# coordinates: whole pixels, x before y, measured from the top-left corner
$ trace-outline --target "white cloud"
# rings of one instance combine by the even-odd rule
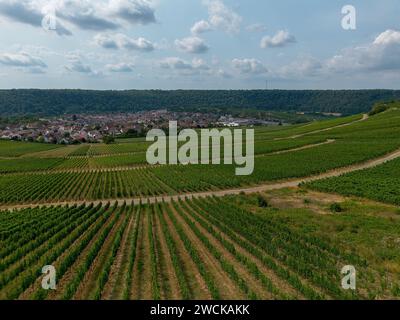
[[[121,27],[119,23],[116,19],[111,19],[107,16],[107,12],[101,7],[102,3],[88,1],[86,0],[58,0],[56,3],[56,16],[81,29],[86,30],[98,31],[105,30],[115,30]]]
[[[399,73],[400,67],[400,31],[392,30],[386,30],[380,34],[370,43],[361,46],[357,46],[344,49],[338,54],[324,61],[320,61],[312,57],[298,57],[294,63],[274,69],[273,73],[276,77],[286,79],[303,79],[309,77],[332,77],[338,74],[347,74],[352,76],[361,75],[365,73],[371,74],[372,72],[379,73],[380,77]]]
[[[126,40],[123,44],[123,47],[127,49],[136,50],[142,51],[149,52],[154,50],[154,44],[151,42],[142,37],[137,38],[139,39],[126,38]]]
[[[206,62],[203,59],[195,58],[192,61],[192,67],[195,69],[209,70],[210,68]]]
[[[78,53],[70,53],[66,56],[69,61],[69,64],[64,66],[65,70],[71,73],[76,73],[85,74],[91,76],[102,76],[102,72],[95,70],[89,65],[84,62],[84,58]]]
[[[116,30],[127,24],[134,25],[139,24],[143,25],[156,22],[155,11],[150,2],[145,0],[113,0],[101,1],[79,0],[55,0],[51,2],[44,0],[0,0],[0,14],[10,20],[31,25],[37,27],[41,27],[42,21],[44,15],[43,8],[51,6],[55,11],[57,19],[56,32],[60,35],[71,35],[71,31],[64,26],[63,22],[79,28],[79,29],[97,31]]]
[[[176,57],[169,57],[164,59],[160,62],[160,66],[163,68],[168,69],[176,69],[180,70],[185,69],[191,69],[194,67],[190,64],[192,63],[189,63],[180,58]]]
[[[233,76],[229,73],[226,71],[222,69],[218,69],[216,73],[217,76],[227,79],[233,78]]]
[[[216,29],[220,29],[226,32],[231,33],[239,33],[242,21],[242,17],[230,8],[225,5],[222,0],[203,0],[204,5],[206,5],[208,9],[209,17],[209,22],[212,27]]]
[[[156,48],[153,43],[142,37],[135,39],[129,37],[123,34],[99,34],[94,37],[94,41],[97,45],[107,49],[120,49],[135,50],[144,52],[148,52],[152,51]]]
[[[26,73],[33,74],[44,74],[46,73],[45,69],[44,69],[40,67],[33,67],[24,69],[22,70]]]
[[[120,47],[119,39],[118,35],[110,36],[112,35],[102,34],[97,34],[94,38],[94,43],[101,47],[108,49],[119,49]]]
[[[142,0],[111,0],[108,4],[107,10],[109,10],[109,15],[122,19],[131,24],[140,24],[144,25],[156,22],[155,13],[154,9],[150,1]]]
[[[203,20],[196,22],[191,29],[191,33],[194,35],[198,35],[212,30],[212,28],[209,22],[204,20]]]
[[[81,61],[79,60],[74,60],[76,61],[72,61],[69,65],[65,66],[66,70],[67,70],[70,72],[74,72],[91,74],[94,72],[90,66],[86,65]]]
[[[209,49],[208,45],[206,44],[204,40],[198,37],[188,37],[180,40],[176,40],[175,43],[176,47],[181,51],[188,53],[197,54],[206,53]]]
[[[246,29],[247,31],[252,32],[264,32],[268,29],[267,28],[264,24],[260,24],[258,23],[256,24],[252,24],[247,26]]]
[[[105,30],[115,30],[120,28],[124,22],[133,25],[139,24],[143,25],[156,22],[155,14],[150,2],[143,0],[117,0],[99,1],[77,0],[58,0],[56,9],[57,15],[78,27],[85,30],[94,30],[98,31]]]
[[[389,29],[378,35],[372,43],[361,46],[353,47],[342,50],[343,51],[333,57],[326,62],[326,66],[330,71],[339,72],[370,71],[395,71],[400,69],[400,31],[392,30]]]
[[[25,52],[22,52],[18,53],[6,53],[0,54],[0,64],[7,66],[14,67],[31,68],[36,70],[43,69],[47,68],[47,64],[40,58],[31,55]]]
[[[295,43],[296,41],[295,37],[288,32],[289,31],[280,30],[273,36],[265,36],[261,41],[261,48],[268,48],[283,47],[291,43]]]
[[[288,65],[284,66],[280,68],[276,71],[276,75],[280,78],[289,79],[309,77],[320,75],[323,71],[323,64],[318,60],[313,57],[307,56],[305,57],[301,57],[297,58],[294,62]]]
[[[389,29],[382,33],[377,37],[373,43],[375,45],[389,46],[392,45],[400,45],[400,31],[393,30]]]
[[[7,18],[8,20],[30,25],[38,28],[42,28],[42,21],[45,15],[44,8],[48,7],[48,3],[41,0],[2,0],[0,3],[0,15]],[[60,19],[56,18],[56,28],[55,32],[59,35],[71,35],[72,33],[61,23]]]
[[[204,60],[195,58],[190,62],[177,57],[169,57],[161,60],[159,64],[161,68],[176,71],[181,75],[192,75],[209,74],[212,72],[209,66]]]
[[[110,64],[106,65],[106,69],[111,72],[133,72],[134,68],[134,64],[132,63],[118,63],[116,64]]]
[[[260,74],[267,73],[268,71],[266,67],[258,60],[254,59],[233,59],[232,62],[233,67],[239,71],[243,74]]]

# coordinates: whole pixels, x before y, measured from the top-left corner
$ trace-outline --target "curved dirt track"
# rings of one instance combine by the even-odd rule
[[[290,139],[294,139],[309,135],[322,132],[330,131],[334,129],[345,127],[352,125],[356,123],[365,121],[369,119],[369,115],[364,113],[361,119],[346,123],[338,125],[331,127],[326,128],[308,132],[300,134],[287,137],[279,138],[275,138],[274,140],[276,141]]]
[[[118,202],[118,206],[125,203],[132,204],[130,203],[138,204],[142,202],[154,203],[163,201],[168,202],[181,199],[190,198],[199,198],[213,196],[222,197],[228,195],[237,195],[243,193],[248,194],[288,188],[294,188],[303,183],[319,180],[332,177],[337,177],[347,173],[353,172],[375,167],[395,159],[400,158],[400,149],[395,151],[378,158],[367,161],[366,162],[345,167],[334,169],[325,173],[307,177],[282,181],[274,182],[257,186],[223,190],[192,193],[188,193],[173,195],[157,196],[137,198],[111,199],[79,201],[52,202],[46,203],[27,204],[15,205],[9,205],[1,206],[0,209],[8,210],[47,206],[68,205],[79,205],[87,203],[92,203],[96,205],[100,203],[105,203],[109,202],[113,203]]]

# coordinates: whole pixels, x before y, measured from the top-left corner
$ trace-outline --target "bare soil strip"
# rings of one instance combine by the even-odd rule
[[[63,260],[70,252],[73,248],[79,245],[79,244],[87,234],[91,230],[99,223],[99,218],[98,218],[91,224],[87,230],[83,233],[58,257],[55,261],[51,263],[55,268],[57,270],[59,265]],[[41,288],[41,281],[42,277],[39,277],[33,284],[20,295],[19,300],[27,300],[32,298],[35,293],[36,291],[37,293],[38,288]],[[57,291],[59,291],[59,287],[57,283]],[[105,221],[103,226],[107,224],[107,221]],[[48,291],[51,292],[56,292],[54,291]]]
[[[237,286],[228,276],[222,268],[219,263],[216,259],[209,251],[201,241],[194,233],[186,223],[180,216],[176,211],[172,204],[170,207],[175,217],[187,236],[198,251],[200,256],[208,271],[213,274],[215,281],[216,286],[219,290],[222,300],[237,299],[241,300],[247,298],[240,290]]]
[[[108,218],[90,241],[85,248],[80,254],[73,264],[68,269],[65,273],[62,278],[57,280],[57,290],[49,292],[48,299],[53,300],[57,300],[61,298],[70,281],[73,279],[76,274],[76,272],[86,257],[91,248],[105,228],[109,225],[115,216],[115,211]],[[94,225],[93,225],[83,234],[81,238],[76,241],[73,245],[74,246],[78,245],[83,238],[94,226],[97,222],[96,221]]]
[[[118,230],[122,224],[126,214],[122,214],[111,230],[97,256],[86,273],[78,288],[73,300],[86,300],[90,298],[92,293],[95,289],[97,284],[98,277],[102,270],[104,263],[108,256],[110,252],[112,244]]]
[[[129,244],[130,236],[133,232],[132,231],[134,225],[135,219],[135,215],[132,213],[129,222],[122,239],[120,247],[115,258],[115,260],[111,268],[108,281],[106,285],[102,296],[102,300],[109,300],[113,298],[113,294],[122,299],[123,281],[123,276],[125,275],[127,261],[126,260],[129,255]]]
[[[324,145],[330,144],[336,142],[336,140],[334,139],[328,139],[327,141],[319,143],[307,145],[300,147],[292,149],[285,150],[273,152],[271,153],[257,155],[254,157],[264,157],[270,155],[276,155],[289,153],[299,151],[305,150],[313,148]]]
[[[178,279],[176,273],[174,269],[170,252],[168,248],[164,234],[162,231],[158,215],[155,213],[154,220],[156,226],[155,233],[157,237],[160,251],[159,254],[164,256],[161,260],[164,262],[160,267],[165,276],[167,283],[168,281],[168,286],[169,290],[167,298],[171,300],[177,300],[181,299],[181,295],[180,290]]]
[[[227,235],[223,232],[211,221],[206,219],[202,216],[198,214],[199,218],[212,226],[219,234],[224,240],[234,245],[236,251],[244,256],[252,262],[256,264],[259,270],[274,284],[276,288],[279,288],[282,292],[291,296],[299,299],[303,299],[305,297],[299,292],[293,288],[285,281],[275,274],[275,272],[268,268],[260,261],[259,257],[254,256],[239,244],[233,240]],[[247,243],[249,242],[232,230],[230,231],[242,240]],[[196,207],[191,207],[197,212],[201,210]]]
[[[334,129],[339,128],[346,127],[366,120],[369,119],[369,115],[368,114],[364,114],[362,118],[362,119],[339,125],[322,129],[317,130],[301,134],[291,136],[287,137],[279,138],[275,138],[276,141],[281,140],[294,139],[308,135],[323,132],[330,131]]]
[[[158,224],[159,223],[156,218],[156,213],[152,211],[152,232],[155,251],[156,258],[157,272],[157,279],[159,286],[160,294],[160,298],[164,300],[168,300],[171,292],[170,285],[169,277],[166,273],[167,266],[166,263],[171,265],[170,261],[166,262],[165,255],[161,247],[161,243],[159,239],[161,234],[159,232],[161,231]]]
[[[163,213],[163,216],[170,231],[172,237],[175,243],[180,257],[183,262],[183,266],[188,285],[193,297],[200,300],[211,300],[211,295],[203,278],[198,270],[198,268],[185,248],[183,243],[178,234],[173,224],[169,218],[167,214]]]
[[[268,254],[264,252],[261,247],[261,251],[263,251],[263,255],[273,261],[277,265],[297,275],[301,282],[314,290],[318,293],[330,299],[332,298],[328,294],[324,292],[319,288],[314,285],[308,280],[304,278],[296,272],[291,270],[287,266],[283,264],[275,258]],[[282,278],[275,274],[275,277],[271,277],[276,280],[277,285],[276,286],[281,289],[283,288],[288,290],[288,293],[294,296],[298,295],[301,300],[302,294],[298,290],[294,288]],[[259,264],[260,270],[266,270],[267,274],[274,274],[274,271],[269,270],[265,265],[260,258],[263,258],[260,256],[255,256],[242,247],[243,246],[238,245],[238,250],[242,249],[244,254],[248,253],[247,254],[250,258],[253,257],[258,266]],[[219,221],[221,224],[230,229],[231,232],[239,239],[248,245],[254,248],[260,249],[240,234],[231,228],[223,222]],[[231,241],[233,241],[230,237],[222,233],[225,236]],[[214,224],[212,225],[218,230],[219,230]]]
[[[138,246],[137,253],[137,258],[135,262],[133,274],[132,292],[132,299],[137,300],[152,300],[151,273],[151,262],[149,253],[150,251],[149,241],[147,229],[148,223],[148,212],[149,211],[145,210],[141,215],[141,223],[139,231]]]
[[[235,256],[230,253],[219,241],[191,217],[190,213],[188,213],[185,209],[181,207],[182,209],[192,222],[193,222],[203,235],[205,235],[210,242],[222,255],[230,264],[232,264],[238,274],[245,280],[247,285],[256,293],[258,297],[264,300],[270,300],[274,299],[273,295],[265,290],[265,289],[259,280],[249,273],[245,266],[236,260]]]
[[[220,232],[222,237],[230,241],[235,244],[237,251],[248,257],[252,261],[257,264],[258,268],[265,274],[269,277],[276,287],[280,289],[284,292],[294,297],[298,297],[299,299],[303,299],[304,297],[297,289],[293,288],[290,284],[286,282],[286,279],[282,278],[273,271],[266,267],[262,261],[260,256],[255,256],[235,241],[230,237],[224,233],[217,227],[213,224],[214,228]],[[236,237],[248,245],[252,247],[256,248],[256,246],[248,241],[248,240],[238,233],[230,228],[221,221],[219,222],[227,227],[228,227],[235,236]],[[307,280],[303,278],[298,274],[296,274],[302,282],[313,289],[318,293],[322,294],[321,290],[313,285]],[[263,252],[263,254],[275,263],[284,269],[288,270],[288,268],[280,262],[273,257]],[[210,223],[212,223],[212,220],[204,219]],[[329,296],[325,294],[325,296]]]
[[[129,299],[134,300],[139,300],[139,294],[141,290],[141,281],[139,277],[141,272],[142,272],[142,268],[141,266],[143,262],[142,261],[143,250],[142,248],[143,234],[145,231],[143,222],[143,218],[144,212],[142,212],[140,216],[140,218],[138,226],[138,237],[136,247],[136,255],[132,273],[132,280],[130,290],[130,295]]]

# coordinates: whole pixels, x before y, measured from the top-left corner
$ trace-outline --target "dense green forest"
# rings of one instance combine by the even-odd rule
[[[375,102],[400,99],[400,91],[386,90],[254,90],[201,90],[182,90],[172,91],[150,90],[106,91],[72,90],[50,90],[22,89],[20,90],[0,90],[0,116],[45,115],[84,113],[127,112],[165,108],[182,111],[211,110],[220,110],[235,108],[244,108],[268,111],[284,111],[291,112],[295,111],[314,112],[336,112],[348,115],[369,111]]]

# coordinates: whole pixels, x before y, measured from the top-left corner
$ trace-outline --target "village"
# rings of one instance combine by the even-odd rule
[[[65,144],[96,143],[112,141],[116,138],[127,138],[144,137],[148,131],[154,128],[167,129],[170,121],[178,121],[180,128],[234,127],[262,125],[278,125],[278,122],[243,118],[235,118],[230,115],[223,115],[211,113],[175,112],[164,110],[157,110],[132,113],[85,114],[64,115],[57,117],[42,118],[16,121],[12,123],[0,123],[0,139],[9,140],[34,142],[56,144]]]

